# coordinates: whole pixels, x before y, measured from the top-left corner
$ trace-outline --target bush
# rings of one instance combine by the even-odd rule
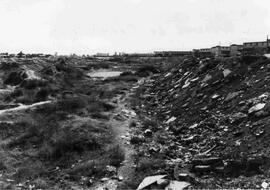
[[[36,102],[45,101],[47,98],[49,94],[50,90],[47,88],[42,88],[36,93],[35,98],[35,100]]]
[[[149,158],[147,157],[142,157],[139,161],[137,166],[136,171],[141,172],[146,172],[146,171],[148,172],[152,170],[156,170],[160,168],[165,168],[165,164],[164,160],[160,159]]]
[[[74,152],[81,153],[86,150],[92,150],[96,149],[100,147],[100,145],[97,138],[94,133],[91,133],[90,131],[92,127],[88,125],[89,126],[71,127],[67,127],[64,129],[54,134],[52,138],[52,145],[53,149],[51,157],[56,159],[61,157],[67,153],[68,152]]]
[[[24,80],[21,84],[20,86],[26,89],[34,89],[38,87],[43,87],[47,85],[47,82],[43,80],[37,79],[27,79],[29,80]]]
[[[27,74],[25,72],[21,71],[14,71],[9,74],[8,75],[4,81],[4,84],[8,85],[12,85],[15,86],[19,84],[26,78],[27,78]]]
[[[119,145],[115,146],[110,149],[109,150],[107,154],[108,154],[109,165],[116,166],[114,167],[119,167],[122,161],[125,159],[125,155],[123,150],[121,149]]]
[[[135,74],[141,77],[145,77],[150,75],[150,73],[158,73],[159,71],[155,66],[151,65],[145,65],[141,67],[137,70]]]
[[[86,107],[87,103],[83,98],[77,97],[71,97],[73,98],[69,98],[63,99],[58,101],[56,107],[57,105],[57,109],[60,110],[71,112],[75,110],[80,109]]]
[[[17,68],[19,67],[19,63],[15,62],[2,62],[0,68],[2,70],[7,70]]]
[[[121,162],[124,160],[124,153],[122,149],[118,146],[115,146],[111,148],[103,154],[96,158],[80,164],[74,168],[69,171],[69,174],[73,175],[73,177],[80,176],[90,176],[101,177],[105,175],[106,173],[106,166],[111,165],[117,167],[119,167]]]
[[[111,104],[100,101],[96,100],[98,101],[90,102],[87,107],[88,112],[97,113],[95,112],[105,111],[109,111],[115,109],[115,106]]]

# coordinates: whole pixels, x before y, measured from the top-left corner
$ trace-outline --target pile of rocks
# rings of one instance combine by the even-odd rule
[[[152,131],[151,137],[147,136],[145,141],[140,145],[147,155],[162,154],[167,161],[177,159],[180,165],[197,176],[200,183],[195,187],[230,188],[235,187],[235,180],[244,176],[239,187],[257,188],[269,174],[268,169],[270,153],[268,148],[270,132],[268,124],[270,120],[270,62],[266,57],[252,56],[244,57],[220,59],[198,59],[192,58],[183,60],[179,65],[159,75],[154,76],[144,84],[144,94],[140,95],[137,107],[141,114],[149,118],[154,118],[158,121],[155,127],[147,127]],[[260,180],[250,182],[251,177],[255,178],[261,176]],[[142,133],[146,132],[147,126],[143,127]],[[162,141],[162,135],[166,140]]]

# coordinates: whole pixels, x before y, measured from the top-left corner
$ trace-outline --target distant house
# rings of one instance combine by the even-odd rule
[[[154,52],[155,56],[169,57],[176,56],[183,56],[192,55],[192,51],[156,51]]]
[[[207,57],[211,57],[212,55],[211,49],[209,48],[204,48],[200,49],[194,49],[193,51],[193,55],[197,57],[205,57],[203,58]]]
[[[131,53],[129,54],[125,53],[127,54],[122,54],[123,56],[130,57],[151,57],[155,55],[152,53]]]
[[[226,57],[230,56],[230,47],[226,46],[216,46],[211,48],[211,52],[214,57]]]
[[[243,45],[232,44],[230,47],[230,56],[234,56],[241,55],[242,54],[243,46]]]
[[[270,40],[265,40],[267,41],[251,42],[247,42],[243,43],[243,53],[246,54],[254,54],[261,55],[265,54],[269,52],[269,46]]]
[[[109,57],[109,53],[96,53],[98,54],[94,55],[94,57]]]

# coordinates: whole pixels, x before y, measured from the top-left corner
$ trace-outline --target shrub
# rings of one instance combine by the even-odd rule
[[[118,144],[117,146],[115,146],[110,149],[109,149],[107,154],[108,154],[109,165],[116,166],[114,167],[119,167],[121,163],[125,158],[125,155],[123,149],[122,150]]]
[[[36,93],[35,98],[35,100],[36,102],[45,101],[47,98],[49,94],[50,90],[47,88],[42,88]]]
[[[4,84],[11,85],[15,86],[19,84],[26,78],[27,78],[27,74],[25,72],[21,71],[14,71],[9,74],[8,75],[4,81]]]
[[[165,163],[164,160],[160,159],[149,158],[147,157],[142,157],[139,161],[137,166],[136,171],[141,172],[146,172],[146,171],[148,172],[152,170],[156,170],[160,168],[164,168],[165,167]]]
[[[7,70],[17,68],[19,67],[19,64],[16,62],[2,62],[0,68],[2,70]]]
[[[153,65],[145,65],[141,67],[136,71],[136,72],[135,74],[141,77],[145,77],[149,75],[151,73],[157,73],[160,71]]]
[[[37,79],[27,79],[29,80],[24,80],[21,84],[20,86],[26,89],[34,89],[38,87],[43,87],[47,85],[47,82],[43,80]]]
[[[82,98],[78,97],[73,97],[64,99],[58,101],[56,107],[57,105],[57,109],[60,110],[71,112],[77,109],[80,109],[86,107],[87,102]]]
[[[71,128],[67,128],[63,130],[62,130],[54,135],[52,139],[53,141],[52,146],[53,148],[52,157],[57,159],[58,158],[64,155],[65,153],[70,152],[76,152],[81,153],[86,150],[92,150],[97,148],[100,147],[100,146],[95,136],[90,133],[85,129],[81,128],[69,129]]]

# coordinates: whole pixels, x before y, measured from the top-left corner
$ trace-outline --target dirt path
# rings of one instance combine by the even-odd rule
[[[130,107],[130,103],[129,99],[133,92],[128,90],[124,95],[120,95],[115,98],[114,102],[117,102],[117,107],[111,117],[109,122],[112,127],[115,138],[114,144],[120,146],[124,150],[125,154],[125,159],[122,164],[118,169],[117,174],[117,179],[109,179],[103,182],[100,182],[93,187],[94,190],[104,190],[106,189],[111,190],[115,190],[122,183],[127,180],[132,178],[134,174],[135,170],[134,160],[132,155],[135,153],[132,145],[130,145],[131,130],[129,126],[132,121],[138,121],[136,113]]]

